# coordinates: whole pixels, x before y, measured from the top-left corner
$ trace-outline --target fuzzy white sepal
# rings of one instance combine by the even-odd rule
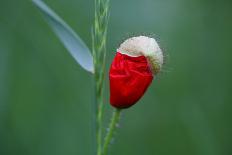
[[[126,40],[121,44],[118,50],[120,53],[125,54],[132,57],[145,56],[147,59],[152,70],[154,74],[159,72],[160,71],[163,64],[163,53],[155,39],[153,38],[148,37],[144,36],[140,36],[136,37],[133,37]]]

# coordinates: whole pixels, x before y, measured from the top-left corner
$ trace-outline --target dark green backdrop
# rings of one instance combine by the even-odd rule
[[[161,74],[159,74],[143,98],[136,106],[124,111],[119,128],[110,153],[114,155],[232,155],[232,115],[231,111],[232,95],[232,2],[228,0],[111,0],[111,16],[109,25],[107,59],[107,69],[121,41],[129,36],[144,34],[155,36],[165,52],[166,64]],[[91,105],[93,101],[92,77],[78,66],[65,49],[42,18],[40,13],[29,0],[0,0],[0,155],[90,155],[92,147]],[[93,17],[93,0],[46,0],[46,2],[64,18],[83,39],[91,47],[91,29]],[[106,77],[105,110],[105,129],[110,117],[111,108],[109,105],[108,80]]]

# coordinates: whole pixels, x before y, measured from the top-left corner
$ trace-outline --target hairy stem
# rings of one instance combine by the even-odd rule
[[[113,117],[112,115],[111,121],[109,125],[108,131],[104,140],[103,150],[102,151],[102,155],[106,155],[107,153],[108,147],[113,137],[114,132],[119,121],[120,117],[121,110],[119,109],[115,109],[114,113],[113,111]]]
[[[96,143],[97,149],[96,151],[97,155],[101,155],[102,149],[102,125],[103,105],[103,89],[104,85],[105,67],[106,46],[106,40],[108,23],[109,13],[109,0],[95,0],[95,10],[94,25],[92,34],[93,40],[93,52],[94,62],[95,74],[94,72],[95,80],[95,91],[96,101],[95,105],[96,109]]]

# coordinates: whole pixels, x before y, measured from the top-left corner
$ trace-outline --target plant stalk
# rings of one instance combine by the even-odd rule
[[[104,140],[103,150],[102,151],[102,155],[106,155],[108,150],[109,145],[112,140],[114,132],[116,128],[119,121],[120,117],[121,110],[119,109],[115,109],[114,113],[113,111],[113,117],[112,115],[111,121],[109,125],[108,131]]]
[[[108,23],[109,15],[109,0],[95,0],[95,8],[94,25],[92,34],[93,46],[94,67],[95,91],[95,96],[96,120],[96,148],[97,150],[95,151],[97,155],[101,155],[102,151],[102,126],[103,106],[103,91],[104,85],[105,67],[106,47],[106,40]]]

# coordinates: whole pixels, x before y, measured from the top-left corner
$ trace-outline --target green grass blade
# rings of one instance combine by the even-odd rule
[[[93,73],[94,71],[93,62],[93,58],[89,49],[88,48],[78,35],[70,28],[68,24],[67,24],[51,9],[41,0],[32,0],[32,1],[39,9],[43,14],[46,20],[53,30],[58,37],[70,53],[79,64],[86,70]]]

